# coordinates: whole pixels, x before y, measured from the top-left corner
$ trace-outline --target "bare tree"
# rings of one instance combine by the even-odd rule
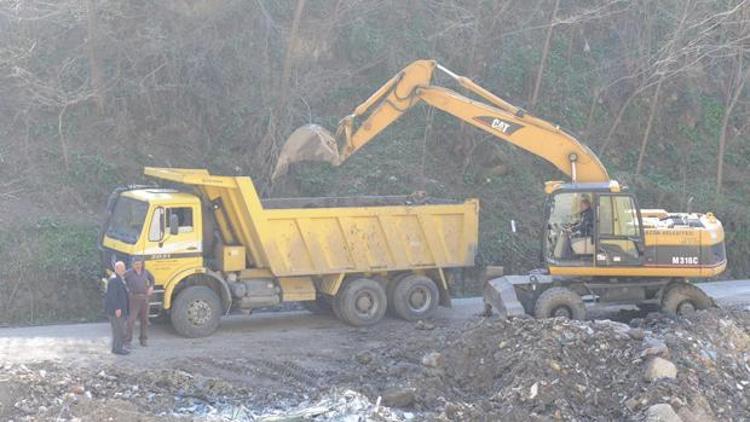
[[[533,90],[529,102],[529,106],[532,110],[535,107],[541,86],[542,81],[550,46],[552,35],[556,24],[558,9],[559,11],[560,0],[554,0],[554,4],[550,18],[542,51],[540,62],[537,71]]]

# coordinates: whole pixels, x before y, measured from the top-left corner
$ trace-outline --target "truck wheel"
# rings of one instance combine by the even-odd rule
[[[171,314],[171,321],[173,326],[178,333],[186,337],[204,337],[213,333],[218,327],[220,317],[222,313],[222,308],[220,300],[216,293],[210,288],[206,286],[189,286],[179,293],[172,307]]]
[[[662,312],[669,315],[680,315],[682,316],[690,314],[698,310],[706,309],[714,305],[713,300],[700,289],[692,284],[684,283],[680,283],[668,289],[662,301]]]
[[[386,293],[388,305],[388,310],[389,315],[394,316],[398,316],[398,315],[394,307],[394,295],[395,289],[401,280],[412,275],[411,273],[401,273],[391,278],[386,284]]]
[[[342,320],[354,326],[366,326],[374,324],[381,320],[386,311],[387,305],[386,291],[381,284],[374,280],[363,278],[359,278],[347,283],[338,294],[334,307],[337,307],[338,315]]]
[[[392,303],[391,303],[396,315],[406,320],[413,321],[430,317],[436,309],[439,302],[439,291],[437,286],[433,280],[425,276],[419,275],[410,275],[400,280],[393,290]]]
[[[302,306],[311,313],[319,315],[328,315],[333,313],[332,303],[331,303],[325,298],[319,295],[318,295],[315,301],[306,301],[302,302]]]
[[[568,288],[560,287],[552,287],[543,292],[537,300],[534,309],[535,317],[540,319],[558,317],[567,317],[568,319],[581,320],[585,319],[586,311],[581,297],[576,293]]]

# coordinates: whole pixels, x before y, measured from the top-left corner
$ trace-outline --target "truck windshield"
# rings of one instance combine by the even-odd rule
[[[129,244],[135,244],[140,236],[148,209],[148,203],[125,197],[120,197],[118,200],[109,223],[106,233],[108,237],[122,241]]]

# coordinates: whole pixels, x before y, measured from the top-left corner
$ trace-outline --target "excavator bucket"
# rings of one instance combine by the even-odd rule
[[[297,162],[306,161],[319,161],[328,162],[335,166],[340,164],[340,159],[335,138],[327,129],[315,124],[309,124],[300,127],[293,132],[282,147],[276,166],[272,175],[272,181],[286,174],[290,165]]]
[[[488,311],[493,308],[501,317],[508,318],[523,315],[525,311],[516,294],[514,284],[518,278],[522,278],[525,276],[505,276],[489,280],[486,285],[483,294],[483,298]]]

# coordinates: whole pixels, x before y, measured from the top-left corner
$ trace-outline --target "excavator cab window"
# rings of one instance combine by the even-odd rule
[[[603,194],[598,196],[598,229],[596,262],[598,266],[617,266],[642,265],[643,232],[640,217],[635,199],[629,194]]]
[[[589,266],[593,265],[595,229],[595,213],[591,194],[584,192],[570,192],[566,193],[558,193],[549,199],[547,211],[548,215],[545,237],[547,256],[547,262],[554,265],[567,266]]]

